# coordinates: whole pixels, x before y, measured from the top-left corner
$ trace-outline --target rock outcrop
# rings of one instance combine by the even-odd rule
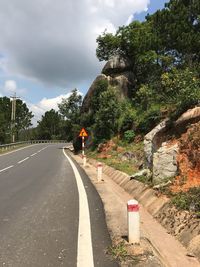
[[[157,150],[159,148],[158,139],[158,135],[162,135],[160,134],[166,129],[168,121],[168,119],[166,119],[159,124],[150,132],[144,137],[144,148],[146,164],[148,168],[152,170],[153,168],[153,155]]]
[[[82,112],[88,112],[90,108],[90,104],[92,96],[93,96],[94,92],[96,89],[98,82],[102,80],[108,80],[109,83],[109,77],[105,76],[107,75],[101,74],[100,75],[96,77],[96,78],[93,82],[88,91],[83,100],[82,107]]]
[[[156,153],[154,153],[153,158],[153,177],[154,183],[159,184],[157,183],[162,183],[164,179],[169,178],[175,177],[177,174],[178,168],[177,164],[178,144],[172,145],[174,146],[169,147],[164,143],[161,148],[158,149]]]
[[[180,125],[185,124],[198,122],[200,119],[200,107],[196,107],[192,109],[190,109],[186,112],[181,115],[179,119],[175,122],[175,127],[178,127]]]
[[[105,64],[105,65],[102,71],[102,73],[108,76],[110,76],[112,77],[113,75],[129,71],[131,71],[131,62],[127,59],[123,58],[118,55],[113,57]]]
[[[99,81],[103,80],[107,80],[109,85],[115,88],[118,92],[121,99],[125,98],[129,96],[134,87],[134,76],[132,71],[131,70],[131,65],[130,61],[119,56],[115,56],[110,59],[105,65],[102,71],[102,72],[103,73],[96,77],[96,78],[89,89],[83,101],[82,107],[82,111],[85,112],[89,111],[90,102],[96,88]]]
[[[152,171],[153,175],[153,181],[157,183],[162,183],[166,178],[170,178],[174,177],[178,174],[179,170],[178,161],[177,156],[179,152],[179,148],[178,141],[173,145],[168,145],[166,141],[169,141],[172,135],[177,136],[178,140],[179,140],[182,135],[187,131],[189,125],[196,122],[200,121],[200,107],[195,107],[182,114],[180,118],[173,123],[175,124],[170,124],[168,119],[165,120],[158,125],[150,132],[144,137],[144,147],[146,166]]]

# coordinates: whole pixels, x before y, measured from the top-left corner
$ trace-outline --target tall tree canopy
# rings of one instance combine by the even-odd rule
[[[56,139],[60,139],[61,133],[61,127],[62,119],[60,114],[53,109],[52,109],[49,111],[45,112],[40,121],[38,121],[38,138],[40,139],[47,140]]]
[[[59,104],[58,105],[60,114],[65,118],[74,122],[75,123],[79,120],[81,104],[82,104],[82,95],[80,95],[77,89],[73,89],[71,92],[71,95],[67,98],[63,98],[61,103]]]
[[[129,26],[120,27],[115,34],[105,32],[97,38],[97,48],[96,53],[99,60],[107,60],[116,55],[129,59],[132,64],[132,71],[134,82],[133,88],[130,93],[132,97],[132,118],[135,116],[134,126],[138,131],[147,132],[157,123],[166,116],[176,117],[189,108],[197,104],[200,100],[200,4],[199,0],[170,0],[161,11],[160,9],[152,15],[147,15],[145,22],[133,21]],[[122,125],[126,130],[128,125]]]
[[[0,97],[0,141],[1,143],[10,142],[11,130],[11,113],[12,107],[10,99],[7,97]],[[15,125],[13,129],[13,133],[14,131],[18,140],[19,131],[26,129],[32,125],[31,122],[32,116],[33,118],[32,111],[31,113],[25,103],[24,104],[21,100],[17,99],[16,102],[16,114]]]

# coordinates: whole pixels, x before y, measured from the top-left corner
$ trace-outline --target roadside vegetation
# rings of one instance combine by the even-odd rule
[[[36,128],[30,130],[32,114],[21,100],[17,100],[17,114],[15,129],[17,140],[38,139],[65,139],[74,143],[75,153],[81,149],[81,140],[78,136],[82,126],[87,130],[89,137],[86,141],[89,156],[96,158],[130,175],[140,169],[143,163],[143,149],[142,144],[143,136],[165,118],[170,118],[173,122],[184,112],[200,103],[200,5],[199,0],[188,1],[182,0],[170,0],[163,9],[147,16],[144,22],[134,21],[127,26],[119,27],[115,34],[105,31],[97,39],[96,55],[100,61],[109,60],[114,56],[120,56],[131,63],[130,69],[133,79],[133,86],[129,90],[127,98],[121,98],[118,90],[109,84],[107,80],[100,80],[96,83],[88,108],[84,109],[84,102],[78,90],[73,88],[69,97],[62,100],[58,107],[58,112],[52,109],[43,115]],[[191,130],[187,137],[180,140],[182,156],[180,160],[181,172],[177,181],[181,187],[184,177],[191,174],[184,167],[184,160],[189,158],[189,166],[192,166],[198,178],[199,172],[199,131],[199,124]],[[10,99],[0,97],[0,143],[5,143],[10,140],[11,130],[11,110]],[[148,183],[143,177],[142,181]]]
[[[95,147],[104,142],[116,136],[121,140],[125,142],[133,142],[135,137],[139,135],[142,136],[148,132],[164,118],[169,117],[174,120],[184,112],[198,104],[200,99],[200,51],[199,47],[200,37],[200,22],[199,18],[200,10],[200,5],[198,0],[190,1],[178,0],[171,0],[163,10],[159,10],[155,14],[147,16],[144,22],[133,21],[130,25],[119,27],[115,35],[106,31],[97,38],[97,48],[96,53],[99,60],[110,60],[114,55],[119,55],[131,62],[131,71],[134,77],[133,86],[128,93],[129,97],[126,99],[121,99],[117,90],[108,84],[108,80],[101,80],[96,83],[96,87],[90,101],[89,109],[86,111],[79,106],[81,112],[74,111],[72,106],[66,105],[64,114],[68,124],[71,122],[71,126],[70,137],[73,137],[75,145],[80,146],[79,142],[76,138],[80,128],[85,127],[89,133],[90,137],[89,143]],[[73,113],[77,115],[74,123],[70,117]],[[62,111],[63,102],[59,108]],[[80,103],[78,98],[76,103]]]

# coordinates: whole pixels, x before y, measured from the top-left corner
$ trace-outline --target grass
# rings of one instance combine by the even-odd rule
[[[134,153],[135,157],[139,157],[141,159],[143,156],[143,142],[135,143],[128,144],[115,138],[113,140],[114,144],[107,152],[103,153],[99,153],[95,150],[89,150],[86,152],[88,156],[97,160],[103,162],[109,166],[110,166],[120,171],[127,173],[128,175],[132,175],[132,174],[137,172],[138,168],[137,163],[135,159],[125,159],[127,160],[122,159],[124,153],[127,152]]]
[[[190,188],[187,192],[179,192],[172,196],[171,203],[181,210],[186,210],[195,212],[199,217],[200,213],[200,187],[192,187],[194,188]]]
[[[128,260],[129,261],[131,260],[132,263],[135,264],[139,262],[140,262],[140,260],[139,256],[130,255],[127,250],[126,247],[125,241],[122,241],[118,243],[118,244],[110,246],[107,250],[107,254],[111,256],[111,257],[119,262],[124,262]]]

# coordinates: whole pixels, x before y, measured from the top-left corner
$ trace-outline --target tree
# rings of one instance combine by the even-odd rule
[[[148,17],[148,20],[152,21],[153,25],[156,30],[163,47],[166,53],[172,53],[177,63],[185,64],[191,66],[195,62],[199,62],[200,52],[199,48],[200,40],[200,16],[199,18],[200,11],[200,7],[199,0],[172,0],[165,4],[165,8]]]
[[[59,104],[58,105],[60,114],[66,119],[71,121],[74,123],[75,123],[79,122],[80,116],[80,110],[82,102],[82,94],[81,96],[77,89],[73,89],[71,92],[71,95],[67,98],[63,98],[61,103]]]
[[[11,108],[10,99],[6,97],[0,97],[0,143],[6,143],[10,141],[10,134],[11,116]]]
[[[33,118],[33,114],[29,110],[25,103],[22,100],[18,99],[16,101],[16,115],[15,126],[15,130],[18,140],[19,133],[21,130],[25,130],[31,126],[32,125],[31,120]]]
[[[104,139],[110,139],[118,130],[118,119],[120,115],[120,105],[117,98],[116,91],[111,87],[109,87],[107,91],[102,92],[100,96],[100,107],[96,114],[94,128],[94,134],[97,141],[98,142]]]
[[[47,140],[60,139],[61,120],[61,115],[53,109],[52,109],[49,111],[45,112],[45,113],[42,117],[41,121],[38,121],[38,138],[41,139]]]
[[[11,130],[11,103],[9,98],[7,97],[1,97],[0,100],[0,141],[1,143],[10,142]],[[18,141],[18,136],[20,131],[26,129],[32,125],[31,122],[32,116],[33,118],[32,111],[31,113],[25,103],[24,104],[21,100],[17,99],[16,102],[16,112],[15,125],[13,130],[16,134],[17,139]]]

